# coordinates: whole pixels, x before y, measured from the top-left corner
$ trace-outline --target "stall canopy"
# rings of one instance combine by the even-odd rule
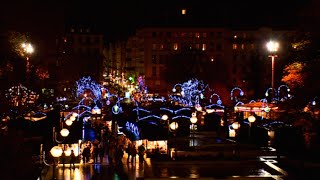
[[[274,104],[263,102],[250,102],[252,103],[238,105],[234,107],[235,112],[243,112],[244,114],[244,119],[245,119],[251,115],[253,113],[264,118],[268,119],[278,110],[278,106]]]

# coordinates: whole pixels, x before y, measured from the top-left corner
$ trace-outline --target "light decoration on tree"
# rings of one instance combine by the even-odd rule
[[[143,93],[148,93],[144,91],[148,90],[147,89],[147,88],[145,84],[145,77],[143,76],[139,76],[138,79],[138,83],[139,91]]]
[[[32,91],[28,89],[24,86],[20,84],[16,86],[14,86],[8,89],[5,95],[6,97],[13,106],[22,106],[28,104],[33,104],[39,97],[39,95]]]
[[[242,89],[238,87],[234,87],[231,91],[230,98],[231,96],[231,100],[234,100],[234,98],[237,103],[238,101],[238,100],[237,96],[234,96],[234,91],[238,90],[239,92],[240,90],[239,95],[242,96],[244,95],[244,93]]]
[[[49,78],[50,76],[48,70],[42,67],[38,67],[35,72],[36,72],[36,74],[40,80],[44,80]]]
[[[201,103],[199,101],[202,96],[203,98],[203,94],[205,90],[208,86],[203,81],[195,79],[192,79],[188,81],[183,83],[183,84],[176,84],[173,89],[174,93],[176,90],[176,86],[180,85],[179,86],[181,87],[181,93],[180,91],[181,97],[173,96],[171,94],[170,98],[175,101],[176,100],[178,100],[180,104],[184,104],[186,106],[194,106]]]
[[[84,77],[77,81],[76,82],[76,96],[77,98],[84,94],[86,90],[91,90],[94,96],[94,100],[95,102],[101,99],[102,97],[102,93],[101,89],[102,89],[101,85],[96,83],[94,80],[93,81],[89,75],[88,77]]]

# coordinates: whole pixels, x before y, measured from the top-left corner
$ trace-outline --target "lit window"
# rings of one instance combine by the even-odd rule
[[[241,49],[244,49],[245,48],[244,44],[241,44]]]
[[[174,50],[178,50],[178,43],[174,43],[173,48]]]
[[[237,44],[233,44],[233,48],[234,50],[237,49]]]
[[[164,48],[164,44],[161,44],[160,46],[160,50],[163,50]]]
[[[195,36],[198,38],[200,38],[200,33],[196,33]]]
[[[186,9],[182,9],[181,14],[184,15],[185,15],[187,10]]]
[[[202,44],[202,51],[205,51],[206,49],[206,44]]]

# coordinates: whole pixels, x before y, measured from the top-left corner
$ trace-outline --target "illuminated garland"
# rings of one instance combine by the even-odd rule
[[[135,138],[138,139],[139,139],[140,133],[139,128],[134,124],[130,122],[126,122],[126,129],[134,134]]]
[[[235,99],[234,98],[234,92],[235,90],[239,90],[240,92],[240,96],[243,96],[244,94],[244,93],[241,88],[237,87],[234,87],[231,91],[230,97],[231,95],[231,100]],[[237,102],[237,98],[236,96],[236,100]]]
[[[13,106],[17,106],[29,104],[34,103],[40,97],[36,93],[28,89],[24,86],[20,84],[19,85],[9,88],[6,93],[5,96]]]
[[[194,106],[199,104],[199,100],[203,98],[204,97],[203,94],[208,85],[203,82],[203,81],[195,79],[192,79],[188,81],[183,83],[184,84],[176,84],[172,90],[175,94],[176,92],[177,88],[175,87],[180,86],[181,89],[180,96],[181,97],[169,95],[171,96],[169,96],[173,101],[177,101],[181,104],[183,104],[187,106]]]
[[[85,90],[91,90],[94,96],[94,100],[96,101],[101,99],[102,97],[102,93],[101,89],[102,89],[101,85],[96,83],[96,82],[92,80],[90,76],[86,77],[84,77],[77,81],[76,82],[76,96],[77,98],[81,96],[80,95],[84,94]]]
[[[212,103],[212,97],[215,96],[218,98],[217,103],[219,105],[223,104],[222,103],[222,102],[219,95],[215,93],[211,95],[209,101],[210,99],[210,103]]]

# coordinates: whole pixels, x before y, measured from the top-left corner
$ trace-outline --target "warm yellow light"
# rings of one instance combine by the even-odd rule
[[[240,128],[240,124],[237,122],[235,122],[232,124],[232,128],[236,130]]]
[[[256,119],[255,116],[252,115],[248,117],[248,121],[251,123],[255,122]]]
[[[184,15],[186,14],[186,9],[182,9],[181,13]]]
[[[161,119],[164,120],[168,120],[168,115],[164,114],[165,115],[162,115]]]
[[[279,43],[274,41],[270,41],[267,43],[267,47],[268,51],[273,52],[274,52],[278,51],[279,45]]]
[[[214,112],[214,109],[206,109],[206,112],[209,114]]]
[[[75,121],[76,117],[75,116],[71,116],[70,119],[71,121]]]
[[[72,149],[68,148],[63,152],[65,152],[65,156],[70,156],[71,154],[71,150]]]
[[[193,116],[190,118],[190,122],[193,124],[197,123],[197,119],[198,121],[197,117]]]
[[[62,150],[59,146],[54,146],[50,151],[51,155],[54,157],[60,157],[61,156],[63,151]]]
[[[74,122],[70,119],[67,119],[65,122],[67,126],[71,126],[73,123]]]
[[[31,54],[35,51],[34,50],[33,46],[29,43],[22,43],[21,46],[26,53]]]
[[[65,128],[60,131],[61,136],[66,137],[69,135],[69,130]]]
[[[174,131],[178,129],[178,123],[176,122],[172,122],[170,125],[170,129]]]

